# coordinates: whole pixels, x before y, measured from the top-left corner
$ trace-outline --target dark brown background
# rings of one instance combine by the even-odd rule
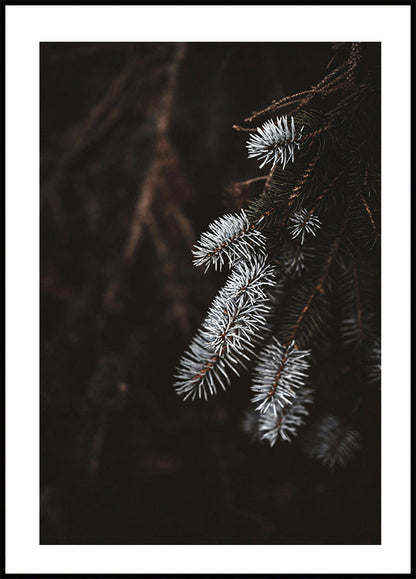
[[[275,99],[308,87],[322,78],[327,64],[338,53],[331,44],[129,44],[46,43],[41,48],[41,543],[98,544],[338,544],[380,543],[379,411],[370,414],[362,450],[347,469],[332,472],[304,456],[301,441],[269,447],[251,443],[241,431],[241,421],[250,399],[248,376],[234,381],[230,390],[207,402],[182,403],[173,390],[175,368],[224,276],[193,269],[190,248],[212,219],[247,202],[247,196],[231,184],[258,175],[257,163],[247,159],[243,136],[233,131],[231,126]]]

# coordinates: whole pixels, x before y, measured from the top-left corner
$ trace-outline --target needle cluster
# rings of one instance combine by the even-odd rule
[[[252,401],[260,412],[266,412],[270,410],[276,417],[284,407],[292,402],[297,395],[297,390],[303,387],[308,376],[310,350],[298,350],[293,340],[288,346],[284,346],[273,336],[271,340],[259,354],[258,363],[253,372],[253,380],[251,388],[254,393]]]
[[[260,168],[271,162],[273,169],[279,161],[284,168],[289,161],[294,162],[295,149],[301,148],[299,143],[304,126],[300,130],[296,130],[294,117],[281,116],[276,118],[276,123],[271,119],[267,121],[260,127],[258,127],[256,133],[252,135],[246,144],[249,158],[255,157],[262,161]]]

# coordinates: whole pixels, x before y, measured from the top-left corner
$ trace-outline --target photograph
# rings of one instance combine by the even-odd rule
[[[39,44],[40,173],[40,528],[40,545],[381,545],[381,371],[382,361],[381,324],[381,88],[382,42],[349,40],[280,42],[278,33],[275,41],[130,41],[58,41],[46,35]]]

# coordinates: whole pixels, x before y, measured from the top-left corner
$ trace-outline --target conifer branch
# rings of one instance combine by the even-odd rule
[[[266,317],[270,312],[270,307],[267,302],[253,301],[241,299],[235,301],[231,299],[227,299],[226,293],[222,290],[214,300],[209,311],[204,324],[206,331],[206,336],[209,343],[213,348],[215,353],[221,352],[225,348],[229,351],[243,352],[246,344],[251,345],[259,331],[266,326]]]
[[[302,208],[292,214],[289,219],[290,224],[289,226],[289,230],[293,239],[300,238],[300,244],[303,245],[306,235],[311,235],[316,236],[317,231],[321,228],[321,220],[315,215],[310,215],[306,209]]]
[[[307,90],[288,96],[282,98],[277,101],[273,101],[268,107],[252,114],[243,121],[250,123],[260,117],[275,112],[282,108],[290,106],[297,105],[293,112],[295,112],[308,105],[315,97],[320,95],[325,97],[334,92],[343,88],[343,84],[346,80],[351,79],[356,70],[358,62],[360,58],[360,43],[352,43],[350,54],[349,58],[341,64],[338,68],[331,72],[323,79],[319,83]]]
[[[276,267],[267,262],[265,256],[256,254],[247,262],[242,260],[236,264],[228,279],[223,291],[226,300],[234,299],[232,300],[245,299],[251,303],[260,302],[268,299],[267,290],[275,286],[276,280]]]
[[[298,350],[294,342],[287,346],[282,346],[274,336],[271,341],[259,354],[259,362],[253,373],[253,382],[251,388],[255,395],[252,399],[253,403],[257,404],[256,409],[263,413],[270,409],[276,416],[278,411],[291,402],[296,396],[296,390],[303,386],[307,377],[309,363],[307,359],[310,354],[310,350]]]
[[[211,264],[216,269],[221,270],[226,260],[231,268],[237,262],[242,259],[249,259],[252,251],[254,248],[261,253],[265,253],[265,237],[251,225],[247,218],[245,211],[241,210],[238,214],[227,214],[216,220],[209,225],[209,230],[202,234],[193,251],[194,258],[193,262],[195,266],[205,266],[205,273]]]
[[[302,246],[300,241],[293,246],[289,246],[283,254],[284,259],[283,264],[284,269],[289,275],[300,276],[308,268],[308,264],[310,264],[314,257],[314,252],[312,248],[306,248]]]
[[[305,186],[311,177],[319,159],[317,154],[307,166],[301,176],[289,190],[291,191],[287,201],[279,200],[275,202],[270,202],[269,197],[274,198],[270,191],[270,183],[276,168],[272,169],[266,182],[262,192],[258,198],[248,209],[251,222],[256,226],[260,225],[267,218],[274,214],[280,208],[282,217],[275,231],[275,237],[277,238],[285,227],[289,216],[289,210],[294,203],[298,201],[303,191]],[[261,209],[264,203],[268,207],[265,211]],[[259,211],[260,215],[256,215]]]
[[[244,119],[244,122],[252,122],[259,117],[276,111],[281,108],[291,105],[296,102],[297,102],[305,97],[310,95],[312,89],[304,91],[291,95],[282,98],[277,101],[273,101],[269,106],[262,110],[257,112],[252,113],[250,116]]]
[[[309,414],[308,406],[313,402],[312,389],[303,387],[289,405],[279,409],[275,414],[271,408],[259,416],[259,436],[260,440],[267,440],[272,448],[279,439],[290,443],[297,434],[298,428],[304,424],[306,418]]]
[[[216,395],[218,386],[226,391],[226,384],[230,384],[230,379],[226,370],[231,370],[238,376],[238,368],[241,362],[238,358],[229,354],[226,348],[219,353],[215,353],[214,349],[210,347],[203,329],[200,329],[192,341],[187,352],[182,356],[176,374],[175,389],[178,395],[182,396],[184,400],[188,399],[203,398],[207,400],[209,395]]]
[[[288,200],[287,209],[289,209],[298,198],[302,191],[305,185],[310,178],[313,171],[318,163],[319,157],[317,154],[308,165],[306,169],[292,190],[289,196]]]
[[[344,218],[338,234],[331,246],[322,270],[317,282],[314,286],[303,308],[295,322],[293,329],[287,342],[291,342],[295,340],[301,324],[313,301],[320,292],[323,292],[323,285],[326,279],[331,266],[336,256],[344,233],[346,228],[348,217],[350,204],[348,204]]]
[[[361,254],[352,247],[348,253],[348,265],[343,266],[344,271],[341,273],[338,284],[342,307],[341,334],[346,344],[350,344],[368,349],[368,340],[372,341],[372,336],[378,335],[377,308],[380,295],[375,286],[378,276],[377,272],[372,266],[368,253]]]
[[[313,207],[308,211],[307,219],[310,219],[314,214],[324,199],[325,199],[329,192],[331,192],[340,179],[345,175],[348,169],[348,166],[343,169],[332,179],[328,185],[324,190],[317,198],[314,203]]]
[[[257,157],[263,161],[260,168],[271,161],[273,169],[278,162],[281,162],[283,169],[290,160],[294,161],[295,148],[300,148],[300,140],[302,135],[303,125],[298,131],[295,127],[295,123],[293,115],[288,122],[287,116],[276,117],[276,123],[271,119],[265,122],[262,126],[257,128],[257,134],[252,135],[246,144],[250,158]]]
[[[355,451],[359,449],[360,445],[360,434],[349,426],[344,424],[334,416],[330,415],[323,418],[315,427],[310,434],[307,445],[305,450],[310,457],[318,460],[327,465],[332,469],[338,466],[344,467],[352,458]]]
[[[226,371],[228,369],[237,373],[240,366],[244,367],[243,360],[249,361],[266,327],[273,303],[267,294],[267,288],[275,285],[276,268],[266,262],[264,256],[253,257],[251,262],[240,262],[230,275],[225,285],[216,296],[200,329],[179,364],[175,386],[178,394],[187,398],[207,398],[208,394],[217,394],[216,383],[225,391],[224,376],[229,381]]]
[[[379,168],[376,157],[377,147],[374,115],[377,111],[377,88],[375,83],[358,83],[356,78],[360,59],[360,45],[353,42],[348,58],[309,90],[286,97],[247,118],[244,122],[251,122],[280,108],[291,109],[293,115],[266,120],[261,126],[250,128],[234,126],[237,131],[251,133],[246,143],[249,157],[259,159],[262,167],[270,162],[271,169],[267,176],[256,177],[237,184],[240,189],[261,180],[264,184],[261,194],[246,210],[232,216],[227,215],[214,222],[207,233],[202,235],[194,251],[194,264],[219,269],[227,262],[233,269],[225,285],[213,302],[201,331],[210,355],[206,356],[204,365],[179,388],[179,393],[189,396],[203,396],[214,392],[212,386],[194,387],[211,374],[217,363],[231,355],[237,358],[250,358],[259,344],[269,336],[259,354],[253,373],[252,398],[257,415],[251,413],[244,427],[247,432],[274,445],[278,439],[291,440],[308,414],[308,406],[312,401],[312,390],[308,388],[310,361],[313,357],[315,379],[320,362],[328,363],[332,347],[336,361],[340,359],[335,349],[343,344],[331,345],[322,330],[335,331],[336,312],[341,306],[347,314],[341,321],[341,333],[346,344],[358,342],[365,345],[364,364],[368,366],[367,383],[379,376],[381,348],[372,340],[377,333],[377,314],[370,304],[377,304],[377,281],[372,273],[372,266],[377,267],[377,252],[358,252],[359,247],[367,244],[369,230],[378,234],[376,222],[378,195],[370,198],[371,178],[377,179]],[[359,433],[330,415],[322,421],[311,438],[308,453],[331,467],[346,464],[359,444]],[[278,285],[283,287],[272,305],[272,294]],[[316,110],[304,109],[318,96]],[[325,98],[343,90],[337,102]],[[353,363],[347,372],[359,372]],[[301,152],[293,162],[297,148]],[[322,340],[311,341],[319,334]]]

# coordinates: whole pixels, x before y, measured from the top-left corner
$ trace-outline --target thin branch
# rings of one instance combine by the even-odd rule
[[[294,187],[286,205],[286,210],[291,209],[290,208],[301,193],[303,187],[308,180],[320,157],[315,156],[310,163]],[[254,223],[255,226],[266,217],[274,212],[279,204],[277,203],[267,210],[258,217]],[[265,185],[259,199],[267,192],[267,189],[276,168],[276,166],[267,176]],[[275,236],[279,235],[286,224],[288,214],[287,211],[278,227]]]
[[[339,67],[330,73],[316,85],[311,87],[311,89],[293,94],[272,102],[269,106],[262,110],[253,113],[243,121],[249,123],[265,115],[277,112],[280,109],[298,104],[291,112],[295,113],[309,104],[317,96],[326,96],[342,88],[342,82],[353,76],[356,70],[360,57],[360,43],[352,43],[350,54],[347,60],[342,63]],[[252,131],[253,129],[234,126],[235,129],[241,131]]]
[[[174,58],[169,68],[169,78],[167,87],[163,94],[158,107],[156,121],[156,141],[155,154],[152,162],[147,172],[133,211],[133,216],[127,240],[122,255],[123,264],[129,263],[132,259],[134,255],[141,238],[144,223],[150,209],[160,175],[162,170],[169,162],[171,147],[168,137],[169,126],[173,109],[173,102],[175,97],[179,67],[185,55],[185,44],[179,44]]]
[[[169,129],[176,89],[180,65],[185,55],[186,47],[185,43],[179,43],[172,61],[168,68],[168,79],[167,86],[156,108],[156,141],[154,155],[143,181],[136,200],[130,225],[125,243],[121,253],[120,266],[128,265],[133,259],[141,240],[145,224],[149,221],[154,197],[162,179],[163,171],[172,165],[174,157],[173,150],[169,138]],[[106,308],[112,307],[119,290],[119,281],[113,278],[109,283],[104,294],[103,303]]]
[[[338,234],[331,247],[325,263],[322,272],[307,301],[296,321],[291,335],[287,342],[288,344],[294,340],[296,341],[296,336],[300,326],[306,314],[309,310],[313,301],[318,294],[323,292],[323,285],[327,277],[328,273],[337,253],[347,224],[350,207],[350,203],[348,203],[344,218]]]
[[[305,171],[302,175],[300,179],[296,184],[291,193],[288,200],[287,209],[289,209],[293,204],[299,196],[304,186],[309,179],[319,159],[319,155],[316,155],[309,164]]]
[[[272,104],[260,111],[255,112],[245,119],[244,118],[244,122],[251,122],[256,119],[260,116],[274,112],[283,107],[292,104],[311,92],[313,89],[308,90],[304,91],[291,95],[289,95],[271,103]]]
[[[377,228],[373,214],[365,198],[361,192],[359,196],[359,197],[364,207],[369,219],[373,229],[375,233],[380,240],[381,236],[381,235],[377,229]]]
[[[260,176],[244,181],[235,183],[235,186],[241,187],[250,185],[251,184],[255,182],[266,180],[269,178],[269,175],[263,175],[265,176]]]
[[[233,125],[233,127],[232,128],[238,132],[244,132],[253,133],[257,131],[257,127],[249,128],[242,127],[238,125]]]

